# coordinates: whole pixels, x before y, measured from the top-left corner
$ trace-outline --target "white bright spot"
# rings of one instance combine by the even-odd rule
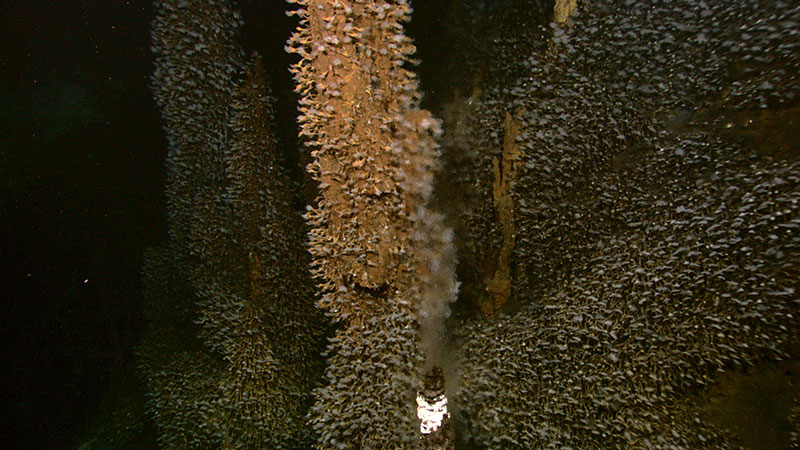
[[[86,279],[84,279],[83,282],[84,284],[88,283],[88,278]]]
[[[434,404],[428,403],[424,396],[418,395],[416,400],[418,405],[417,413],[420,420],[420,432],[423,434],[429,434],[437,430],[442,424],[445,418],[450,417],[447,408],[447,400],[444,394],[435,398]]]

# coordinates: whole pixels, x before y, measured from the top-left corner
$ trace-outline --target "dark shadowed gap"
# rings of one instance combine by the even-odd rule
[[[297,58],[284,51],[287,41],[297,26],[296,18],[287,16],[286,11],[293,6],[282,0],[240,0],[239,3],[245,24],[242,30],[242,44],[248,56],[256,51],[262,57],[272,96],[276,98],[275,109],[275,130],[282,149],[288,177],[300,184],[308,178],[304,167],[309,161],[308,151],[300,143],[298,137],[299,130],[297,121],[298,113],[297,107],[299,98],[295,91],[295,83],[289,71],[290,65],[297,62]],[[306,203],[312,201],[313,197],[306,193],[295,199],[297,209],[304,209]]]
[[[412,20],[406,24],[406,33],[412,38],[417,50],[416,57],[420,63],[417,67],[410,67],[419,77],[423,94],[422,107],[431,111],[438,116],[442,105],[451,89],[453,80],[445,76],[448,66],[452,64],[458,59],[456,54],[457,46],[447,28],[451,23],[451,17],[450,13],[454,6],[454,0],[443,0],[439,1],[425,0],[412,1],[413,11]]]

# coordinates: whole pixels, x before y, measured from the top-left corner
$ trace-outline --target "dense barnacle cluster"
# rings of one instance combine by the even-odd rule
[[[291,38],[287,50],[302,57],[292,68],[301,97],[300,135],[306,137],[314,159],[308,169],[319,183],[320,195],[317,206],[309,208],[310,245],[322,297],[318,303],[341,327],[331,342],[326,386],[317,390],[312,424],[320,436],[320,448],[410,448],[417,440],[414,404],[416,384],[424,359],[418,331],[426,288],[455,287],[436,278],[441,254],[427,250],[444,247],[449,242],[438,215],[424,208],[431,191],[438,150],[433,140],[439,133],[439,122],[419,106],[420,97],[415,77],[406,67],[416,50],[402,29],[412,10],[408,1],[293,0],[300,7],[291,13],[301,17],[298,32]],[[449,298],[444,294],[437,299],[440,303]]]
[[[458,161],[459,176],[468,176],[465,203],[471,206],[460,229],[459,259],[475,292],[485,289],[489,274],[483,265],[502,244],[492,200],[492,159],[502,158],[505,116],[516,114],[523,124],[515,139],[522,152],[519,178],[513,187],[516,231],[513,274],[516,308],[499,320],[476,319],[460,330],[464,366],[458,399],[470,439],[489,448],[722,448],[736,444],[734,437],[704,422],[688,405],[685,396],[713,382],[718,371],[745,368],[761,360],[785,358],[788,346],[797,343],[800,303],[800,170],[795,154],[776,159],[729,130],[741,125],[728,117],[763,117],[759,107],[794,111],[800,91],[800,7],[790,2],[764,2],[612,1],[581,4],[567,27],[554,26],[549,30],[518,30],[520,40],[552,36],[547,50],[521,54],[513,43],[496,47],[501,59],[516,59],[513,84],[489,84],[484,94],[463,105],[471,113],[457,129],[472,137],[449,135],[445,156]]]
[[[633,2],[629,5],[598,4],[578,17],[571,31],[557,26],[550,31],[553,43],[547,52],[519,53],[517,43],[498,46],[499,60],[516,59],[514,73],[521,73],[513,84],[493,84],[479,102],[472,102],[470,118],[462,118],[462,129],[471,139],[446,134],[458,151],[449,153],[460,159],[450,167],[474,167],[461,182],[473,211],[464,216],[468,235],[482,238],[462,239],[459,257],[464,263],[464,281],[485,279],[485,262],[500,243],[500,226],[493,221],[492,194],[492,159],[502,157],[504,114],[523,110],[524,130],[516,138],[526,156],[515,205],[528,213],[517,216],[520,237],[517,272],[522,283],[514,288],[536,297],[575,261],[580,259],[580,248],[613,224],[606,220],[599,221],[574,201],[589,194],[598,173],[638,158],[655,134],[653,115],[667,128],[677,129],[693,115],[715,110],[715,117],[728,110],[793,104],[797,95],[800,39],[797,8],[784,3],[782,8],[759,9],[757,3],[706,6],[695,2]],[[730,72],[757,58],[767,69],[747,71],[747,76]],[[517,30],[523,39],[538,40],[544,32],[526,27]],[[503,65],[490,74],[491,79],[505,79],[509,69]],[[747,41],[731,34],[732,30],[748,30]],[[776,88],[767,90],[757,88],[765,82]],[[565,238],[576,242],[565,249]]]
[[[231,117],[231,101],[235,88],[235,81],[240,75],[243,67],[244,55],[236,40],[241,20],[235,11],[224,6],[224,2],[194,2],[160,1],[152,32],[152,50],[158,59],[152,78],[154,97],[161,110],[168,142],[167,177],[167,191],[170,239],[184,260],[215,246],[201,241],[191,241],[196,216],[204,213],[201,208],[210,209],[211,205],[199,205],[198,197],[213,197],[216,186],[225,181],[221,179],[222,157],[229,138],[227,125]]]
[[[312,388],[321,373],[319,328],[322,320],[315,311],[300,216],[289,205],[290,194],[282,177],[272,128],[272,99],[268,96],[261,62],[256,56],[247,66],[236,39],[241,20],[225,1],[160,1],[152,35],[157,59],[153,81],[155,96],[164,117],[169,144],[168,165],[169,246],[150,250],[145,263],[145,279],[150,327],[142,342],[142,372],[148,388],[148,407],[158,430],[159,443],[166,448],[281,448],[308,445],[310,438],[305,422]]]
[[[761,357],[782,358],[782,347],[797,334],[798,290],[800,179],[798,165],[754,164],[746,153],[733,162],[725,162],[736,149],[705,136],[696,136],[697,141],[680,140],[656,154],[640,169],[625,174],[635,181],[604,184],[625,205],[616,212],[625,223],[621,230],[599,238],[586,253],[586,260],[572,270],[576,275],[512,317],[496,323],[478,323],[466,330],[465,355],[474,355],[466,366],[460,398],[472,429],[484,443],[506,437],[524,448],[569,445],[579,448],[635,448],[647,443],[693,447],[722,445],[703,442],[699,435],[709,439],[716,434],[680,415],[681,395],[711,382],[717,370],[745,367]],[[701,166],[674,174],[675,168],[689,160]],[[663,190],[649,178],[656,175],[671,185]],[[715,160],[710,171],[720,178],[705,179],[708,159]]]

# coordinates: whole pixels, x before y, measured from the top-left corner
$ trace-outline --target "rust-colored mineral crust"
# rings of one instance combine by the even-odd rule
[[[503,145],[502,162],[495,157],[492,162],[494,178],[493,187],[493,203],[496,215],[502,234],[503,240],[493,276],[487,283],[486,289],[489,297],[480,302],[479,307],[484,314],[493,315],[499,311],[508,301],[511,295],[512,287],[512,263],[511,259],[515,244],[514,203],[512,195],[512,185],[516,180],[519,169],[521,151],[516,142],[516,137],[520,134],[521,124],[519,120],[513,118],[507,111],[505,121],[505,135]]]
[[[554,7],[554,21],[558,23],[563,23],[567,22],[574,12],[577,7],[577,0],[556,0]]]

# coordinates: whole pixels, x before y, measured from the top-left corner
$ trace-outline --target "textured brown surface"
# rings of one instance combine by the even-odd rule
[[[558,23],[563,23],[567,21],[574,12],[577,6],[577,0],[556,0],[554,8],[554,20]]]
[[[415,50],[402,28],[412,11],[407,1],[379,1],[297,0],[300,26],[286,48],[302,57],[292,68],[300,95],[300,135],[306,138],[314,160],[308,167],[322,194],[306,216],[311,226],[310,246],[322,299],[317,304],[343,325],[331,343],[332,352],[326,376],[330,383],[316,392],[317,403],[312,414],[312,426],[324,431],[319,442],[320,447],[365,448],[405,448],[417,441],[418,427],[413,411],[416,385],[424,358],[419,335],[419,313],[426,285],[434,266],[427,249],[441,219],[425,209],[438,154],[434,138],[440,131],[440,123],[418,105],[420,97],[414,75],[405,68]]]
[[[310,7],[302,13],[304,28],[290,40],[303,60],[293,68],[301,94],[301,135],[309,137],[315,159],[308,168],[320,184],[322,195],[318,205],[307,214],[312,224],[311,246],[323,290],[347,297],[343,302],[326,296],[321,303],[338,319],[370,313],[381,306],[374,299],[390,295],[400,287],[398,282],[412,272],[411,236],[416,213],[429,193],[431,174],[435,159],[435,145],[432,138],[440,126],[430,113],[418,108],[417,81],[403,66],[415,49],[402,31],[401,19],[411,12],[408,3],[352,3],[332,1],[301,2]]]

